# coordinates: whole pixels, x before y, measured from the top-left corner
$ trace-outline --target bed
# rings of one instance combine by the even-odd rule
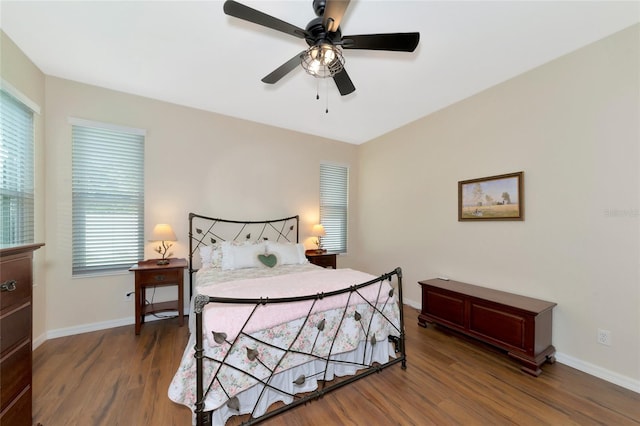
[[[406,368],[402,307],[402,273],[400,268],[378,276],[350,269],[329,270],[310,264],[304,256],[304,247],[299,242],[299,216],[260,221],[240,221],[220,219],[189,213],[189,281],[191,297],[190,338],[168,392],[173,401],[187,406],[193,411],[193,425],[221,425],[237,415],[244,425],[260,422],[397,363]]]

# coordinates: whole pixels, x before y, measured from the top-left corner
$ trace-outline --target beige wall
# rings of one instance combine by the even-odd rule
[[[640,26],[635,26],[360,146],[359,227],[362,267],[380,272],[397,265],[404,268],[406,295],[414,304],[420,304],[419,280],[445,275],[454,279],[557,302],[554,314],[554,341],[560,360],[586,370],[591,369],[640,391],[639,164],[640,118]],[[457,222],[457,181],[518,171],[524,171],[525,199],[525,222]],[[611,330],[614,342],[611,347],[596,344],[596,328]]]
[[[67,118],[73,117],[146,129],[145,152],[145,226],[148,233],[155,223],[170,223],[179,240],[172,249],[176,256],[186,257],[188,253],[188,213],[193,212],[231,219],[265,219],[301,214],[300,238],[311,248],[310,231],[318,219],[319,185],[319,165],[322,160],[352,165],[353,175],[357,176],[355,146],[122,93],[48,76],[46,80],[47,132],[47,225],[48,265],[47,330],[54,336],[133,321],[133,304],[124,300],[124,293],[133,290],[133,273],[126,273],[117,275],[72,279],[71,262],[71,127]],[[158,289],[156,300],[175,298],[174,289]],[[145,249],[147,258],[158,257],[150,243]],[[357,199],[353,196],[351,207],[355,213]],[[342,257],[343,266],[349,260]]]
[[[45,76],[23,53],[4,32],[0,30],[0,77],[41,108],[39,114],[34,114],[35,164],[35,242],[41,243],[45,241],[45,206],[44,197],[45,187],[44,183],[45,173],[45,137],[44,133],[45,99]],[[33,323],[33,335],[38,336],[45,332],[46,328],[45,318],[46,296],[45,262],[47,247],[45,246],[34,252]]]

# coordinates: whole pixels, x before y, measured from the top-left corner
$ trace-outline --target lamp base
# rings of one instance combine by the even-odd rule
[[[170,263],[169,259],[160,259],[156,261],[157,265],[168,265]]]

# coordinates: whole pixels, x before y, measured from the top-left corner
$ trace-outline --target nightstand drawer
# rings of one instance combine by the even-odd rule
[[[315,250],[308,250],[304,253],[306,257],[310,263],[326,268],[331,268],[336,269],[336,253],[331,253],[321,252],[319,253]]]
[[[156,270],[138,271],[136,279],[139,280],[140,285],[158,285],[171,284],[175,285],[179,279],[179,274],[183,274],[183,269],[174,269],[168,270]]]
[[[319,256],[314,258],[313,257],[312,263],[313,263],[318,266],[321,266],[326,268],[329,267],[333,268],[335,263],[335,258],[334,258],[330,256]]]

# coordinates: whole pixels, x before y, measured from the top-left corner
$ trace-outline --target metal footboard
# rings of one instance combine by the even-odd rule
[[[398,304],[399,327],[386,316],[380,306],[370,303],[371,318],[376,315],[379,321],[387,320],[394,330],[395,335],[389,337],[395,348],[395,357],[384,363],[359,364],[356,374],[339,379],[327,380],[319,379],[317,390],[299,395],[289,393],[285,390],[275,389],[276,391],[285,393],[294,398],[291,403],[271,409],[259,417],[248,416],[248,420],[241,424],[254,424],[265,420],[310,401],[321,397],[327,393],[400,362],[404,370],[406,366],[406,361],[402,287],[402,272],[400,268],[396,269],[373,280],[336,291],[305,296],[273,299],[252,299],[211,297],[202,295],[196,295],[194,306],[196,333],[195,353],[197,374],[195,414],[198,425],[210,425],[210,413],[205,412],[206,393],[216,379],[214,375],[212,383],[204,383],[204,363],[206,359],[203,329],[203,313],[207,304],[214,303],[248,304],[256,307],[268,304],[283,304],[304,301],[311,301],[313,305],[324,298],[340,295],[348,295],[348,299],[365,287],[378,285],[381,289],[382,282],[395,280],[397,284],[390,292],[389,296],[397,296],[389,299]],[[369,336],[370,330],[363,325],[362,329],[366,336],[363,342],[366,351],[368,345],[370,350],[376,343],[375,335]],[[315,355],[312,350],[303,354],[318,358],[327,365],[335,362],[330,351],[326,358]],[[263,385],[263,390],[269,388],[273,389],[270,378],[262,379],[252,376],[259,383]],[[227,405],[231,407],[238,402],[230,395]],[[349,305],[342,307],[343,321]],[[216,361],[220,366],[225,365],[226,358]],[[311,309],[302,323],[309,321]],[[291,348],[278,348],[288,354]],[[235,341],[227,341],[231,346]],[[360,320],[357,313],[355,320]],[[332,347],[336,340],[331,340]],[[333,339],[338,335],[337,331]]]

